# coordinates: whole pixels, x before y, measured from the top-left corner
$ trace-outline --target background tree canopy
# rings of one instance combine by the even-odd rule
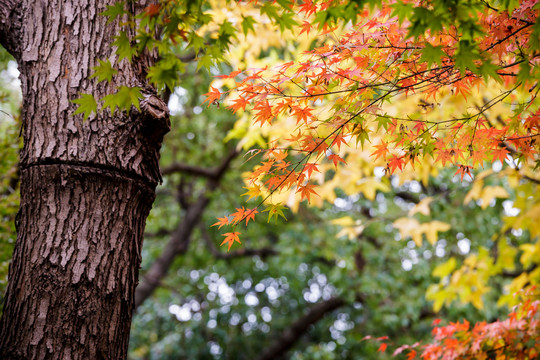
[[[530,302],[538,299],[537,285],[540,280],[538,141],[538,7],[535,1],[508,2],[490,1],[367,2],[327,1],[228,2],[218,1],[163,1],[147,7],[141,15],[132,16],[123,1],[105,10],[104,16],[125,21],[125,30],[116,37],[117,60],[136,58],[148,50],[160,52],[159,59],[146,75],[169,105],[172,127],[163,144],[160,163],[163,180],[147,222],[140,275],[135,301],[137,309],[131,328],[130,359],[388,359],[399,345],[435,342],[432,327],[436,319],[447,325],[466,319],[470,324],[505,319],[513,306],[520,303],[519,291],[531,291]],[[0,54],[1,183],[0,284],[3,293],[14,239],[18,181],[17,161],[19,96],[13,86],[14,64],[3,50]],[[126,87],[100,99],[86,93],[74,101],[87,120],[101,111],[132,111],[139,105],[140,88]],[[539,353],[538,314],[530,310],[529,327],[521,328],[522,352],[531,359]],[[499,356],[499,351],[515,351],[510,338],[492,334],[492,339],[468,354],[475,359],[481,350]],[[117,75],[114,60],[101,58],[93,76],[106,83]],[[410,359],[429,348],[415,345],[394,356]],[[241,233],[240,243],[223,243],[223,233]],[[249,209],[258,211],[253,222],[249,217]]]

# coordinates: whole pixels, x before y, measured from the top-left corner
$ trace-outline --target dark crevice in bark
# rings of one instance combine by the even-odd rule
[[[93,163],[78,161],[68,161],[57,159],[46,158],[44,159],[40,159],[40,161],[27,164],[21,167],[22,170],[28,169],[33,167],[55,165],[67,166],[79,169],[84,172],[94,172],[111,177],[117,177],[126,178],[140,182],[142,186],[147,187],[149,191],[153,193],[157,183],[151,181],[147,178],[142,176],[135,172],[124,169],[120,169],[116,167],[98,163]]]

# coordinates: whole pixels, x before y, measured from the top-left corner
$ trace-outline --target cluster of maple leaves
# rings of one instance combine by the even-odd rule
[[[269,143],[269,149],[255,151],[264,154],[262,163],[248,177],[248,196],[262,199],[257,207],[247,210],[242,207],[228,217],[220,218],[216,225],[236,225],[243,221],[253,220],[259,206],[266,204],[270,220],[273,215],[282,215],[280,205],[268,202],[271,193],[293,190],[309,202],[318,193],[312,179],[322,161],[330,161],[337,167],[339,163],[347,164],[341,155],[342,146],[363,146],[372,139],[381,139],[374,147],[372,157],[384,161],[388,175],[428,159],[435,164],[456,166],[459,177],[472,176],[471,171],[487,162],[506,161],[510,155],[518,162],[538,162],[538,140],[540,125],[540,111],[535,101],[540,90],[537,85],[539,50],[536,21],[538,14],[537,1],[523,1],[512,11],[501,11],[488,5],[472,14],[477,20],[472,30],[463,31],[453,26],[435,31],[431,30],[416,34],[401,6],[421,7],[422,3],[416,2],[382,4],[380,9],[371,13],[364,11],[359,20],[337,39],[323,44],[306,53],[302,59],[285,63],[273,68],[238,70],[221,77],[235,80],[235,87],[227,91],[212,87],[205,101],[209,104],[218,104],[225,95],[232,99],[227,107],[234,112],[250,109],[255,126],[271,126],[276,121],[293,121],[295,130],[289,138]],[[422,95],[420,105],[428,111],[441,96],[465,97],[487,85],[496,84],[501,90],[471,111],[448,118],[429,120],[407,114],[387,114],[384,105],[393,99],[405,96]],[[328,0],[318,2],[304,1],[296,5],[297,14],[307,19],[300,26],[300,34],[312,31],[312,16],[340,2]],[[513,115],[494,119],[489,116],[489,110],[503,103],[513,107]],[[239,241],[239,231],[225,234],[224,245]],[[335,29],[324,23],[319,32],[320,37],[331,34]]]
[[[406,352],[407,360],[420,358],[426,360],[438,360],[473,359],[477,360],[498,359],[534,359],[540,357],[540,301],[535,287],[527,291],[515,295],[522,296],[522,301],[509,314],[506,320],[499,320],[491,323],[479,322],[471,326],[467,319],[460,322],[452,322],[445,326],[438,326],[442,320],[436,319],[433,323],[433,328],[432,332],[433,342],[426,344],[416,343],[412,345],[401,345],[392,352],[393,357]],[[376,338],[367,335],[363,340],[371,340],[379,342],[378,352],[386,352],[389,346],[387,336]]]

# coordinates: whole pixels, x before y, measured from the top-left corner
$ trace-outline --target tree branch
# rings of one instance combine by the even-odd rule
[[[22,11],[21,0],[0,0],[0,44],[9,52],[17,58],[20,53],[20,41],[22,25]]]
[[[317,304],[310,309],[309,312],[297,320],[278,337],[263,353],[257,360],[265,360],[278,359],[284,356],[287,351],[308,331],[309,327],[319,321],[326,314],[333,311],[341,306],[345,305],[345,301],[340,298],[333,298]]]
[[[221,177],[224,171],[229,167],[230,163],[239,153],[237,150],[232,150],[224,160],[222,164],[217,167],[213,168],[205,168],[187,164],[181,163],[175,163],[162,169],[161,172],[163,176],[169,175],[175,173],[180,172],[215,180]]]
[[[177,256],[186,252],[188,248],[191,239],[191,235],[196,224],[199,222],[203,212],[209,202],[209,198],[203,195],[198,201],[191,205],[177,228],[173,233],[169,241],[166,245],[161,254],[154,262],[142,279],[142,282],[137,286],[135,294],[135,308],[142,304],[153,292],[159,286],[161,281],[167,274],[174,260]]]
[[[199,222],[205,209],[211,200],[206,194],[214,190],[219,184],[219,182],[233,159],[238,155],[238,151],[233,151],[225,158],[219,166],[213,169],[204,193],[199,198],[196,202],[190,204],[186,210],[186,214],[172,234],[170,239],[163,251],[143,277],[141,282],[136,289],[135,296],[135,308],[142,304],[153,292],[160,284],[162,279],[166,276],[176,256],[185,253],[188,249],[192,233],[195,227]]]

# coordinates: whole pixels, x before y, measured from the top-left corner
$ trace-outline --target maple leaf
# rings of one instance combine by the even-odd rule
[[[249,220],[254,220],[255,215],[259,212],[255,209],[257,208],[252,208],[254,209],[246,209],[244,217],[246,221],[246,227],[247,225]]]
[[[298,34],[300,35],[305,32],[307,36],[308,35],[309,35],[310,30],[312,29],[312,25],[307,21],[304,21],[302,25],[301,24],[302,31]]]
[[[401,170],[404,163],[403,158],[404,157],[398,157],[394,155],[389,159],[388,166],[392,174],[394,172],[396,168],[399,168]]]
[[[416,352],[415,350],[411,349],[409,353],[407,355],[407,360],[411,360],[415,358],[417,353]]]
[[[301,121],[303,121],[307,126],[308,122],[308,118],[309,120],[312,116],[311,112],[314,110],[306,106],[305,108],[295,107],[293,109],[293,114],[296,116],[297,124]]]
[[[211,85],[211,90],[213,90],[209,92],[204,94],[207,98],[206,98],[201,105],[208,101],[208,107],[212,104],[218,104],[222,94],[220,91],[212,86]]]
[[[308,178],[312,176],[313,171],[320,172],[318,168],[316,167],[319,166],[315,163],[306,163],[304,166],[303,171],[308,173]]]
[[[218,229],[221,229],[222,226],[230,224],[229,223],[229,219],[228,217],[224,217],[222,218],[217,218],[219,221],[211,225],[212,226],[210,227],[219,225]]]
[[[279,216],[283,217],[286,221],[286,218],[283,211],[283,209],[287,208],[279,203],[276,204],[268,204],[266,208],[263,212],[268,212],[268,222],[267,220],[268,224],[272,218],[275,217],[275,221],[277,222],[278,215]]]
[[[388,145],[385,141],[381,141],[381,144],[377,145],[374,145],[374,146],[377,150],[370,155],[372,156],[376,155],[376,160],[380,157],[382,157],[384,159],[389,150],[388,151],[387,145]]]
[[[459,165],[459,167],[457,171],[456,171],[454,175],[461,173],[461,181],[463,181],[464,175],[468,174],[470,178],[473,179],[473,177],[471,173],[472,166],[463,165]]]
[[[442,149],[439,149],[437,159],[434,161],[438,162],[440,161],[444,167],[446,164],[446,162],[452,162],[451,155],[451,151]]]
[[[84,121],[90,116],[92,112],[97,113],[97,108],[98,104],[92,94],[81,94],[81,97],[70,101],[79,105],[79,106],[73,114],[73,115],[80,114],[80,113],[84,114]]]
[[[377,351],[377,352],[381,352],[381,353],[385,352],[387,348],[387,344],[385,343],[381,343]]]
[[[342,163],[346,164],[345,160],[336,154],[332,154],[327,157],[331,160],[332,160],[336,168],[337,168],[338,161],[339,162],[344,162]]]
[[[243,208],[236,208],[237,211],[236,212],[231,214],[233,217],[231,221],[233,224],[237,223],[243,220],[245,215],[245,210],[243,206],[241,207]]]
[[[232,109],[233,113],[236,113],[240,108],[244,110],[249,103],[246,99],[241,96],[239,98],[232,101],[233,103],[233,104],[226,107]]]
[[[261,188],[259,185],[255,185],[251,187],[245,187],[243,188],[249,190],[245,193],[241,195],[243,196],[249,196],[247,200],[248,201],[252,199],[252,198],[256,198],[261,195]]]
[[[234,232],[230,233],[226,233],[222,235],[226,237],[220,245],[221,246],[228,243],[228,250],[229,252],[232,245],[235,241],[241,244],[241,242],[239,239],[238,235],[242,233],[239,232]]]
[[[296,192],[301,194],[301,200],[306,199],[308,200],[308,204],[310,202],[310,198],[311,194],[313,194],[317,196],[319,196],[313,188],[315,187],[315,184],[309,184],[309,183],[304,186],[299,186]]]
[[[263,101],[265,102],[256,103],[253,109],[255,112],[255,117],[254,121],[255,123],[260,122],[261,128],[267,121],[270,125],[274,116],[273,113],[272,108],[268,102],[269,101]]]
[[[228,75],[216,75],[217,78],[222,79],[234,79],[236,76],[242,72],[242,70],[237,70],[232,72]]]
[[[503,147],[503,148],[496,149],[492,151],[493,161],[498,160],[502,163],[504,164],[504,163],[507,158],[509,153],[510,153],[507,149]]]
[[[342,143],[343,144],[347,145],[347,143],[342,134],[336,134],[336,135],[333,141],[332,142],[331,146],[337,145],[339,151]]]
[[[156,4],[150,4],[152,5],[148,5],[144,10],[144,14],[149,17],[151,18],[157,16],[159,13],[161,6],[162,5]]]

